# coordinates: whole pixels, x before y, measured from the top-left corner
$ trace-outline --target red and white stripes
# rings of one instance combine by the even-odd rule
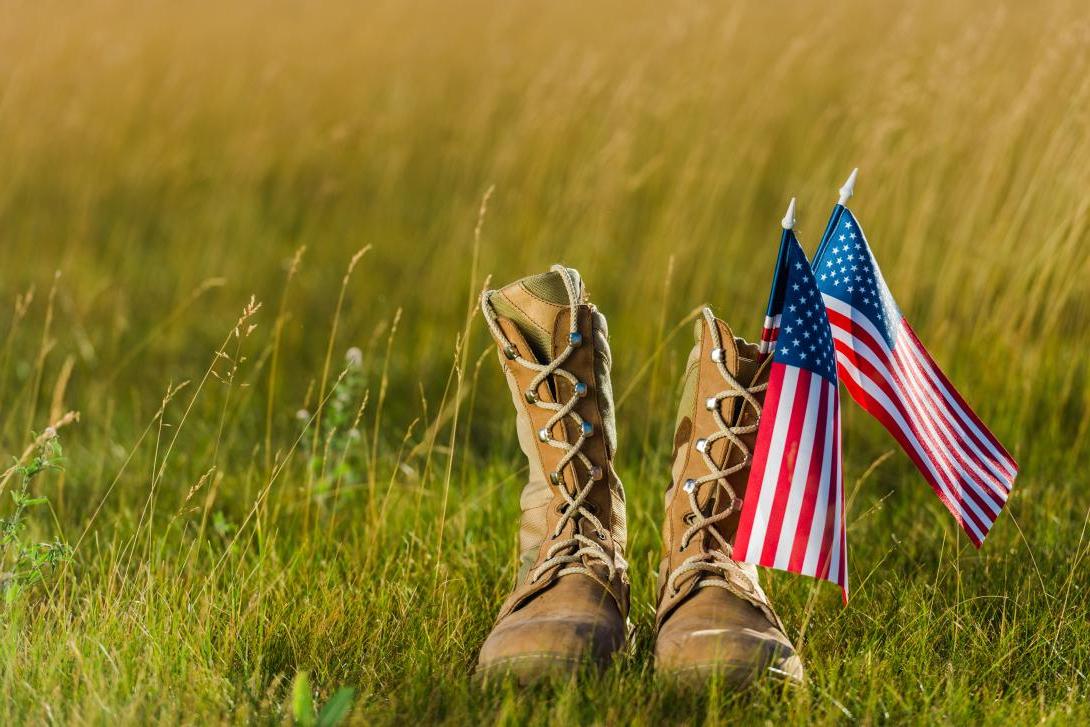
[[[774,316],[766,316],[765,319],[758,347],[761,361],[773,352],[775,348],[775,343],[779,330],[781,315],[778,314]]]
[[[839,398],[836,383],[806,369],[773,362],[771,372],[741,518],[734,543],[735,559],[825,579],[840,585],[846,600],[848,590],[843,485],[841,468]]]
[[[862,311],[827,293],[823,296],[832,329],[840,378],[854,399],[895,437],[976,546],[980,546],[1005,503],[1017,472],[1017,464],[979,419],[941,371],[903,318],[895,328],[894,344],[891,348],[873,323]]]

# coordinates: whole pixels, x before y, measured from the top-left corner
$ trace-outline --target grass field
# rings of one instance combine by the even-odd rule
[[[355,689],[348,723],[599,723],[1086,723],[1090,718],[1090,231],[1090,23],[1080,2],[992,3],[926,1],[898,11],[887,3],[663,3],[346,2],[125,3],[0,2],[0,454],[19,457],[48,424],[79,411],[59,432],[65,469],[40,473],[28,491],[49,501],[24,510],[25,529],[2,547],[4,572],[20,543],[62,540],[75,549],[38,583],[10,590],[0,612],[0,723],[289,723],[298,712],[292,686],[323,704],[342,686]],[[854,405],[844,404],[852,600],[843,608],[836,587],[774,572],[765,581],[809,668],[810,685],[786,694],[767,686],[748,696],[679,693],[654,678],[651,655],[661,502],[690,313],[705,301],[750,339],[758,334],[785,201],[798,195],[802,241],[812,251],[844,176],[862,168],[854,205],[908,320],[1023,468],[1007,511],[977,552],[889,437]],[[579,269],[611,326],[620,435],[619,470],[629,495],[634,644],[605,674],[521,692],[506,684],[479,691],[467,677],[515,570],[516,522],[523,471],[508,395],[474,302],[486,280],[501,284],[560,260]]]

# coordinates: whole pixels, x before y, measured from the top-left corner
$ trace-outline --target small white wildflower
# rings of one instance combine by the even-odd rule
[[[361,434],[358,428],[352,428],[347,432],[349,439],[355,440],[360,438]]]
[[[347,350],[345,357],[347,363],[353,367],[358,367],[362,366],[363,358],[363,354],[361,349],[357,347],[352,347]]]
[[[299,409],[296,414],[296,418],[300,420],[308,420],[310,417],[310,413],[305,409]]]

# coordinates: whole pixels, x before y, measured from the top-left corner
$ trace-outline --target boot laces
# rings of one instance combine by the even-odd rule
[[[607,476],[604,472],[598,479],[594,473],[602,471],[580,450],[593,431],[575,410],[581,397],[575,390],[581,381],[562,367],[581,343],[581,335],[578,330],[577,308],[579,297],[575,282],[567,269],[560,265],[553,265],[551,270],[560,274],[566,287],[570,304],[568,346],[548,364],[543,365],[523,357],[507,339],[497,323],[486,293],[482,300],[484,317],[494,338],[504,343],[509,359],[530,370],[537,372],[524,393],[533,406],[554,412],[540,432],[542,443],[565,452],[556,466],[555,473],[561,473],[574,460],[578,460],[588,474],[586,482],[577,488],[573,495],[562,482],[557,488],[565,503],[550,539],[557,539],[571,521],[575,523],[572,536],[556,542],[550,547],[540,565],[529,574],[529,582],[536,582],[553,567],[562,566],[553,576],[579,573],[593,577],[599,576],[588,565],[599,563],[606,568],[608,582],[615,576],[615,564],[601,543],[607,539],[607,530],[588,502],[596,481]],[[567,380],[573,393],[571,398],[563,403],[542,401],[535,393],[550,376]],[[579,434],[573,443],[553,438],[551,433],[555,425],[566,419],[574,423]],[[579,531],[579,519],[591,525],[598,542]]]
[[[713,586],[736,592],[739,588],[748,595],[752,588],[748,577],[734,558],[732,546],[716,526],[742,508],[742,501],[727,479],[735,473],[743,470],[750,464],[751,452],[740,436],[757,432],[762,407],[755,395],[765,391],[767,383],[745,388],[727,369],[722,356],[716,361],[717,369],[728,387],[708,400],[709,406],[714,398],[715,406],[710,408],[718,429],[705,439],[705,446],[700,450],[709,472],[704,476],[686,481],[684,488],[689,498],[691,524],[681,537],[679,549],[684,551],[695,536],[704,536],[708,545],[703,552],[689,557],[670,574],[667,584],[670,593],[677,594],[677,581],[687,573],[700,572],[708,574],[701,578],[698,587]],[[736,426],[723,417],[721,403],[727,399],[741,398],[743,402],[736,417],[738,422],[746,405],[751,406],[756,416],[754,423],[746,426]],[[703,486],[715,482],[713,496],[726,496],[727,506],[706,517],[698,501]],[[736,447],[742,454],[741,461],[723,469],[711,456],[712,445],[723,439],[729,442],[723,461],[728,462],[730,447]],[[716,349],[722,350],[721,333],[710,309],[705,308],[703,312]],[[709,543],[706,536],[711,536]]]

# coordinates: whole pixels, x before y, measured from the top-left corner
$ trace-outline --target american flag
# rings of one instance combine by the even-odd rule
[[[1014,460],[976,415],[932,359],[898,309],[857,220],[846,207],[837,204],[812,267],[831,322],[840,378],[854,399],[893,435],[978,548],[1006,502],[1018,468]]]
[[[783,281],[781,298],[769,309],[781,319],[779,338],[772,355],[770,377],[733,550],[735,559],[830,580],[839,585],[847,599],[846,544],[840,438],[839,399],[833,339],[826,313],[808,260],[793,233],[787,229],[776,278]]]

